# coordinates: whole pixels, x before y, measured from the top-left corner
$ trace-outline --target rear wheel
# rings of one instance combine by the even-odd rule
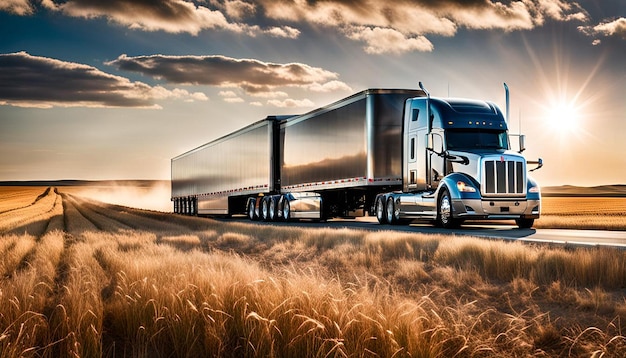
[[[275,200],[272,198],[271,198],[267,201],[269,201],[269,220],[274,221],[277,219],[277,210],[276,206],[277,206],[276,200]]]
[[[516,223],[520,229],[528,229],[532,227],[534,223],[534,219],[520,218],[515,220],[516,222]]]
[[[390,197],[387,201],[386,212],[386,218],[388,223],[394,225],[396,225],[400,223],[400,211],[393,198],[394,197]]]
[[[263,198],[262,202],[261,203],[261,217],[263,221],[268,221],[269,219],[269,200],[266,199],[268,198]]]
[[[460,226],[462,222],[462,220],[453,217],[453,207],[451,198],[449,193],[447,189],[443,189],[443,191],[439,198],[438,203],[437,220],[437,224],[444,228],[456,228]]]
[[[385,209],[384,196],[383,198],[382,196],[377,198],[375,209],[377,219],[380,224],[385,224],[387,223]]]

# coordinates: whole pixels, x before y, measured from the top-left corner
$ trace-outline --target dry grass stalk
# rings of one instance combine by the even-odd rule
[[[0,235],[0,251],[5,275],[0,285],[0,349],[3,356],[223,356],[418,356],[425,357],[622,355],[626,354],[622,318],[626,318],[626,303],[622,290],[626,275],[624,251],[605,249],[582,249],[570,250],[475,239],[390,232],[367,232],[351,230],[285,228],[237,223],[222,224],[215,221],[106,205],[64,195],[62,214],[57,195],[51,201],[47,233],[39,238],[31,235]],[[30,216],[37,215],[37,205],[56,193],[50,191],[30,208]]]

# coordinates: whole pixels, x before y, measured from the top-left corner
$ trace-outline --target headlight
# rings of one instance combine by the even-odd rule
[[[540,193],[540,187],[536,186],[534,186],[529,189],[528,190],[529,193]]]
[[[476,190],[474,187],[470,186],[464,182],[462,181],[458,181],[457,184],[457,189],[461,192],[476,192]]]

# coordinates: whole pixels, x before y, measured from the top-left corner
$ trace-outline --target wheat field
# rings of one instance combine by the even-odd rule
[[[626,356],[626,252],[613,249],[556,248],[451,236],[400,233],[387,231],[370,232],[348,229],[275,227],[240,223],[228,223],[118,206],[80,197],[54,187],[0,189],[0,357],[455,357]]]
[[[584,229],[609,230],[626,230],[626,197],[542,197],[541,219],[536,221],[535,228]]]

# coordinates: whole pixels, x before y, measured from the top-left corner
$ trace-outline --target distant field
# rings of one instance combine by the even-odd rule
[[[46,357],[69,356],[96,357],[244,356],[293,357],[380,357],[626,356],[626,251],[611,249],[564,249],[449,236],[333,229],[308,229],[227,223],[112,205],[73,195],[71,188],[0,189],[3,208],[0,212],[0,357]]]
[[[626,230],[626,197],[574,197],[570,196],[562,197],[542,197],[542,217],[536,221],[535,228],[558,228],[581,229],[618,230]]]

